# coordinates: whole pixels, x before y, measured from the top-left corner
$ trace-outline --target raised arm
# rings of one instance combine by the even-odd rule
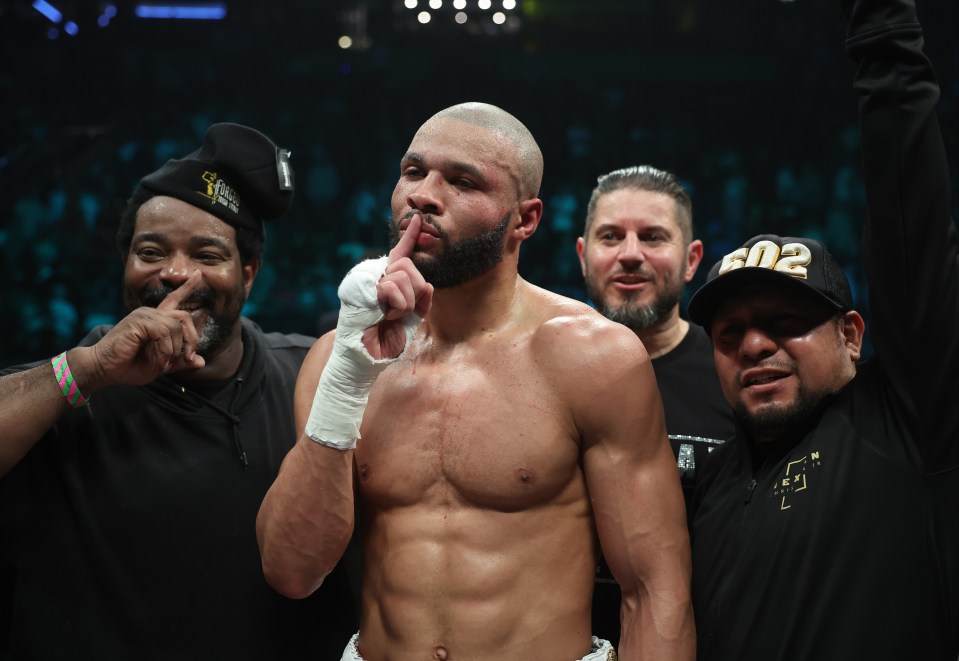
[[[590,353],[589,364],[578,367],[576,387],[581,404],[574,414],[584,442],[584,466],[603,555],[622,590],[622,632],[619,644],[619,658],[628,661],[643,659],[693,660],[695,653],[695,631],[690,597],[691,563],[684,504],[678,473],[666,434],[662,405],[651,364],[642,345],[633,333],[616,324],[602,325],[588,346],[605,348]]]
[[[389,257],[360,263],[347,275],[339,289],[341,308],[337,330],[320,338],[309,353],[301,369],[296,385],[294,408],[299,437],[281,467],[259,510],[256,528],[265,578],[278,592],[292,598],[304,598],[316,590],[339,561],[352,535],[354,522],[353,449],[360,436],[361,424],[369,392],[378,374],[403,352],[414,334],[419,321],[429,311],[433,287],[425,282],[409,258],[417,241],[421,219],[417,215]]]
[[[58,361],[59,380],[49,360],[34,368],[0,377],[0,476],[4,475],[14,467],[71,406],[66,395],[78,390],[88,400],[95,392],[112,385],[144,385],[164,374],[204,366],[204,359],[195,353],[198,337],[189,313],[178,309],[179,305],[188,298],[200,281],[200,273],[196,272],[177,289],[170,293],[157,308],[141,307],[130,313],[93,346],[73,348],[66,352],[65,361]],[[66,386],[69,392],[63,393],[61,382]],[[74,385],[71,391],[67,372]]]
[[[948,165],[936,113],[939,91],[930,62],[922,51],[923,39],[913,0],[841,0],[849,22],[846,50],[856,65],[854,87],[859,96],[862,150],[867,202],[867,217],[863,240],[863,257],[870,290],[870,329],[877,352],[890,376],[891,395],[905,403],[905,410],[913,411],[912,427],[919,454],[928,470],[941,470],[959,463],[959,409],[954,405],[959,398],[959,341],[959,252],[956,227],[949,211]]]

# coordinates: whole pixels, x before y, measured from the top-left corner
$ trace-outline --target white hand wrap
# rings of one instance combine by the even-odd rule
[[[365,330],[383,320],[385,315],[377,300],[376,285],[384,273],[388,260],[386,256],[358,263],[345,277],[337,291],[341,304],[332,353],[321,375],[306,426],[306,433],[315,442],[341,450],[354,448],[360,436],[359,430],[373,382],[386,366],[399,358],[409,345],[422,319],[413,312],[401,319],[407,333],[403,350],[396,358],[374,359],[362,344],[362,337]]]

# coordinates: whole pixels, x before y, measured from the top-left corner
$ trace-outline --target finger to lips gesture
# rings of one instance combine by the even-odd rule
[[[414,214],[406,230],[396,245],[389,253],[387,265],[383,276],[377,284],[377,301],[386,307],[385,320],[399,319],[412,311],[424,318],[431,305],[433,286],[426,282],[410,258],[417,243],[423,221],[421,214]]]
[[[405,232],[388,256],[386,269],[376,286],[377,300],[384,309],[384,319],[378,324],[367,329],[363,335],[363,343],[374,358],[394,358],[402,352],[407,342],[406,328],[403,323],[404,317],[412,313],[424,318],[431,306],[433,286],[427,283],[410,258],[417,243],[423,220],[417,213],[412,218]]]
[[[199,337],[189,312],[179,308],[192,294],[203,278],[197,270],[181,285],[167,296],[156,308],[142,307],[135,310],[122,320],[93,347],[100,370],[107,382],[131,385],[143,385],[164,374],[205,365],[204,359],[196,353]]]
[[[162,334],[155,340],[160,355],[168,357],[169,367],[168,372],[194,367],[202,367],[205,363],[204,359],[195,353],[200,339],[190,313],[179,308],[192,295],[202,278],[200,271],[196,270],[183,284],[166,296],[155,309],[168,315],[178,323],[179,329],[175,326],[168,326],[174,332],[167,336]]]

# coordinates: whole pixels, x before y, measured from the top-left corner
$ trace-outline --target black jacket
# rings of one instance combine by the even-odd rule
[[[308,601],[293,601],[280,596],[264,582],[253,525],[258,508],[295,436],[291,400],[296,376],[313,338],[264,333],[249,320],[243,321],[244,358],[236,377],[194,393],[164,377],[145,387],[112,387],[95,393],[88,408],[70,410],[12,471],[0,480],[0,658],[21,659],[315,659],[336,658],[357,626],[352,598],[341,569]],[[93,345],[109,329],[100,326],[82,344]]]
[[[956,226],[950,217],[947,165],[935,113],[938,91],[929,63],[921,51],[922,37],[911,0],[859,0],[851,2],[847,52],[856,63],[855,88],[859,95],[868,215],[862,249],[870,288],[871,332],[877,356],[859,368],[856,378],[789,435],[758,452],[741,433],[712,454],[697,488],[692,529],[695,604],[700,659],[737,661],[787,659],[911,659],[956,661],[959,648],[959,275]]]

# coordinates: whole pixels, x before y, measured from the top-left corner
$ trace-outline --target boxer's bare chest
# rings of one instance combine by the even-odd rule
[[[553,369],[540,363],[524,339],[437,351],[427,346],[413,356],[392,365],[379,378],[370,396],[356,457],[358,487],[367,500],[385,507],[437,502],[459,503],[506,511],[527,508],[552,500],[577,477],[579,449],[573,422],[553,380]]]

